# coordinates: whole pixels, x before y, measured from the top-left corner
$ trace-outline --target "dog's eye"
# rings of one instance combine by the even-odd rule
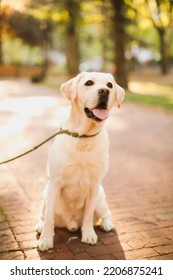
[[[112,83],[109,82],[107,85],[110,89],[111,88],[113,87]]]
[[[91,80],[88,80],[84,85],[87,86],[91,86],[95,83]]]

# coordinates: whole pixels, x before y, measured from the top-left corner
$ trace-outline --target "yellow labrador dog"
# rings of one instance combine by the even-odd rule
[[[61,134],[56,137],[54,144],[49,156],[48,166],[49,170],[49,180],[44,192],[40,216],[36,229],[41,234],[38,245],[39,250],[44,251],[53,248],[54,227],[65,227],[71,231],[75,231],[79,228],[81,228],[82,237],[81,241],[88,244],[95,244],[97,241],[97,236],[94,229],[94,223],[100,218],[100,227],[105,231],[110,231],[114,227],[111,220],[111,214],[107,204],[104,191],[101,182],[108,169],[108,148],[109,144],[107,132],[104,126],[105,120],[109,117],[110,111],[115,102],[119,108],[124,98],[125,93],[123,89],[115,83],[112,75],[107,73],[86,72],[82,72],[74,78],[63,84],[60,89],[63,95],[70,100],[71,104],[70,116],[63,123],[61,129]]]

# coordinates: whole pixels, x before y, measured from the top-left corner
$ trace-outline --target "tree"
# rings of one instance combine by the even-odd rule
[[[19,12],[20,11],[13,11],[8,17],[8,32],[11,36],[16,37],[18,37],[23,40],[23,42],[31,46],[37,46],[41,47],[44,59],[44,62],[42,72],[40,76],[36,77],[35,81],[44,79],[47,73],[48,67],[48,60],[47,56],[48,48],[49,50],[51,44],[51,40],[52,24],[50,20],[39,20],[34,17],[31,15]]]
[[[171,39],[173,24],[173,0],[146,0],[150,14],[150,17],[154,27],[157,30],[160,42],[160,46],[161,64],[161,70],[162,74],[166,74],[168,71],[168,66],[169,46],[168,48]]]
[[[113,23],[114,33],[115,47],[116,59],[115,57],[116,65],[116,79],[118,84],[124,88],[128,88],[127,79],[126,59],[125,58],[125,39],[126,41],[125,25],[126,19],[124,14],[125,4],[124,0],[111,0],[113,11],[114,9]]]
[[[8,18],[8,31],[10,35],[15,37],[16,36],[20,38],[26,43],[29,45],[34,46],[40,46],[44,48],[45,43],[46,44],[51,44],[51,31],[52,29],[51,22],[47,20],[39,20],[30,15],[22,13],[15,11]]]
[[[39,0],[37,1],[31,1],[31,14],[37,17],[44,19],[50,19],[54,24],[55,36],[62,31],[63,35],[61,39],[65,42],[64,44],[64,50],[66,54],[67,62],[67,70],[70,76],[74,75],[78,72],[79,60],[79,34],[78,29],[79,25],[78,23],[80,19],[80,2],[83,0],[59,0],[61,1],[53,0]],[[39,14],[38,12],[39,9]]]
[[[48,61],[47,60],[47,51],[51,44],[52,21],[48,20],[44,19],[45,20],[38,19],[29,14],[27,8],[21,12],[8,5],[4,2],[0,10],[0,63],[4,62],[3,61],[2,48],[2,34],[4,39],[6,37],[10,38],[14,38],[18,37],[26,44],[30,46],[37,46],[41,48],[43,55],[44,59],[43,76],[46,74]]]
[[[80,8],[79,1],[71,0],[65,0],[64,2],[64,6],[68,12],[68,20],[66,26],[66,47],[67,59],[68,73],[72,76],[78,73],[79,61],[79,35],[77,30],[78,22],[80,16],[79,15]]]

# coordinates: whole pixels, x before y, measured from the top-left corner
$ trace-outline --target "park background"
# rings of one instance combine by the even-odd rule
[[[80,71],[104,71],[111,72],[116,78],[118,84],[127,89],[136,90],[135,84],[128,83],[132,73],[138,74],[152,70],[153,74],[158,73],[165,75],[171,72],[173,60],[173,38],[172,34],[173,24],[173,0],[119,0],[115,1],[107,0],[86,1],[82,0],[40,0],[36,1],[28,0],[21,0],[17,1],[9,0],[1,0],[0,19],[0,75],[30,76],[33,82],[41,81],[48,75],[52,77],[51,82],[56,84],[58,78],[65,75],[72,76],[76,74]],[[56,79],[52,79],[55,74]],[[170,91],[165,88],[165,92]]]
[[[41,198],[41,194],[47,179],[46,172],[46,160],[52,141],[38,150],[20,159],[0,166],[0,259],[150,259],[173,259],[173,154],[173,117],[172,113],[173,107],[173,0],[37,0],[0,0],[0,162],[12,157],[31,148],[55,132],[59,123],[66,114],[68,102],[62,98],[59,89],[61,83],[74,76],[81,71],[102,71],[112,73],[117,81],[126,91],[126,97],[120,110],[114,108],[107,124],[110,140],[110,169],[104,181],[104,185],[116,228],[115,232],[104,233],[96,229],[99,239],[97,246],[80,244],[80,231],[73,235],[64,229],[56,229],[55,248],[49,252],[37,252],[37,237],[34,230]]]

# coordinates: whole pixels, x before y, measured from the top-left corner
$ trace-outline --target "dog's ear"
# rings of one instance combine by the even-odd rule
[[[73,103],[74,100],[76,96],[76,83],[77,77],[76,77],[74,78],[73,78],[66,82],[62,84],[60,88],[61,92],[63,95],[65,97]]]
[[[119,109],[120,107],[120,106],[125,96],[125,92],[123,88],[121,87],[116,83],[114,78],[112,74],[109,74],[109,75],[113,82],[115,90],[115,95],[116,105]]]
[[[125,96],[125,90],[117,84],[116,83],[115,92],[116,104],[119,109],[120,107],[120,106]]]

